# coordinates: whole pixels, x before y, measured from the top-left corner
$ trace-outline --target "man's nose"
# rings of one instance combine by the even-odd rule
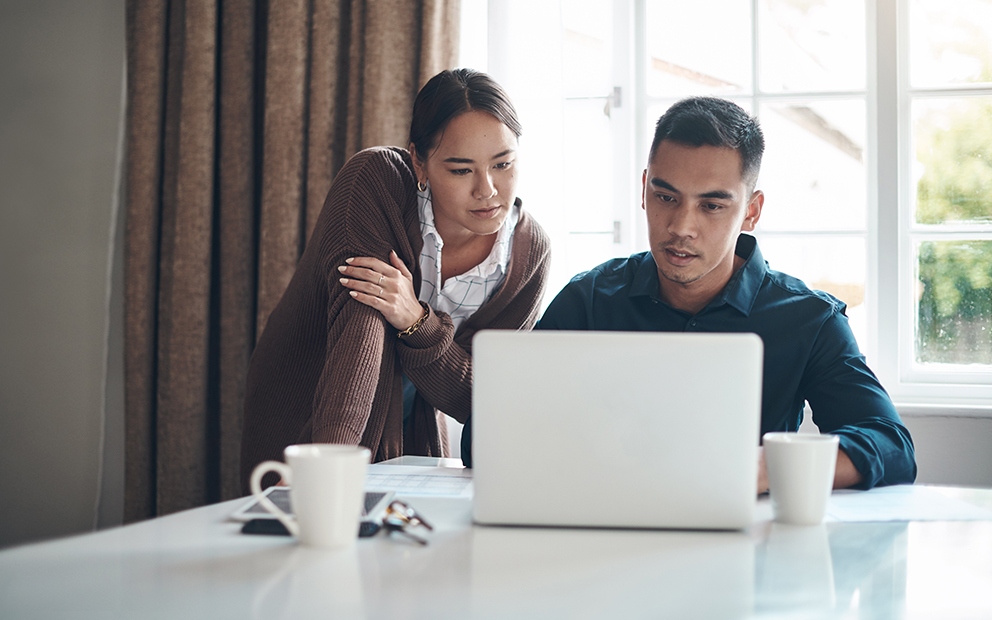
[[[668,232],[674,236],[681,237],[695,237],[697,225],[695,212],[689,205],[681,205],[671,212],[668,228]]]

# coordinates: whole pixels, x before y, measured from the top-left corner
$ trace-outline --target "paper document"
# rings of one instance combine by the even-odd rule
[[[463,468],[434,467],[428,466],[423,467],[399,465],[373,464],[369,466],[366,478],[366,491],[396,491],[397,495],[472,498],[472,470]]]
[[[826,521],[853,522],[913,521],[992,520],[992,511],[946,495],[927,486],[898,485],[889,487],[881,487],[866,491],[833,491],[827,509]]]

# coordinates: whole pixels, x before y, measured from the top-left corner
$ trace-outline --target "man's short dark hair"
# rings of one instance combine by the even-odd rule
[[[739,106],[727,100],[711,97],[692,97],[678,101],[661,116],[657,123],[649,157],[650,163],[661,141],[668,140],[691,147],[710,146],[735,149],[739,152],[742,166],[741,175],[746,185],[752,191],[757,180],[764,148],[763,134],[757,121]]]

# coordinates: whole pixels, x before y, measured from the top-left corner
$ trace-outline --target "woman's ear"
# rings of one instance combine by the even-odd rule
[[[426,185],[427,181],[427,174],[424,166],[424,162],[421,161],[416,149],[415,144],[411,142],[408,149],[413,163],[414,169],[418,182]]]

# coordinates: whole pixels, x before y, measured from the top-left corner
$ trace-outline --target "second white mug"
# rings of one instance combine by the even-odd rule
[[[823,521],[826,505],[832,490],[835,471],[839,438],[835,435],[806,434],[778,432],[763,435],[764,454],[773,509],[776,522],[797,525],[818,525]]]

